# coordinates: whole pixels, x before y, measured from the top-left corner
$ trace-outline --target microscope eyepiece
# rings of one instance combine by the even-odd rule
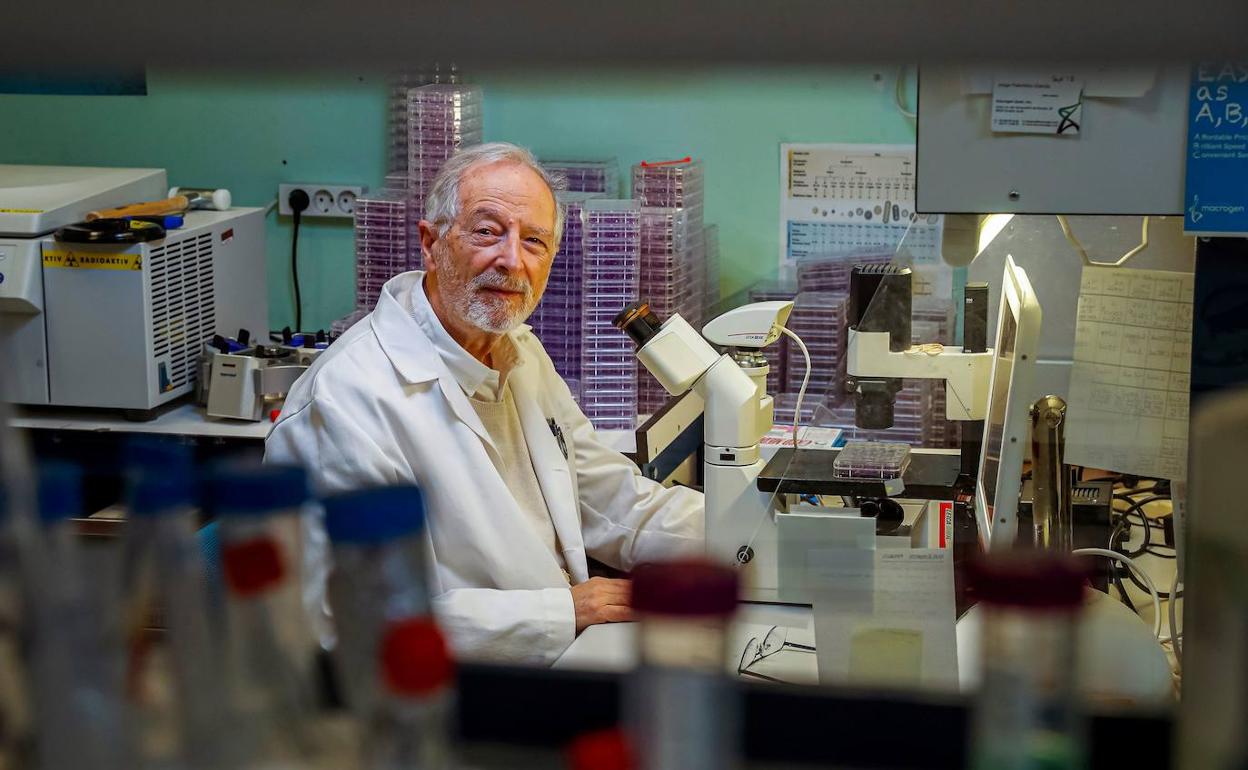
[[[637,302],[627,306],[614,318],[613,325],[627,334],[634,342],[638,348],[643,347],[661,328],[663,322],[650,308],[647,302]]]

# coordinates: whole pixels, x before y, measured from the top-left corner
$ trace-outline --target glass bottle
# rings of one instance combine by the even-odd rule
[[[451,766],[450,726],[453,707],[453,666],[442,635],[432,618],[425,553],[423,498],[415,486],[395,486],[359,490],[332,496],[325,501],[326,527],[333,548],[334,568],[329,581],[329,594],[337,629],[336,662],[347,702],[362,724],[363,766],[368,770],[434,770]]]
[[[726,673],[729,626],[736,609],[738,594],[737,573],[731,568],[696,558],[641,566],[633,573],[632,606],[638,618],[639,665],[626,685],[626,713],[639,765],[645,770],[721,770],[740,766],[739,700],[735,683]]]
[[[226,586],[225,615],[226,698],[235,739],[245,756],[238,766],[250,768],[290,767],[314,762],[320,750],[312,724],[317,704],[316,638],[304,605],[301,578],[301,525],[311,498],[306,475],[302,468],[270,465],[256,466],[226,465],[214,471],[204,494],[219,522],[222,572]]]
[[[133,439],[127,447],[127,520],[122,547],[122,613],[126,650],[125,694],[136,761],[141,767],[215,768],[233,764],[227,752],[232,742],[220,740],[226,712],[221,685],[221,619],[217,607],[210,601],[206,569],[198,536],[198,488],[190,445],[146,437]]]
[[[971,564],[971,578],[983,612],[981,649],[983,673],[972,722],[971,767],[975,770],[1077,770],[1085,766],[1085,742],[1077,692],[1076,663],[1078,621],[1086,576],[1066,557],[1044,552],[1013,552],[979,559]]]
[[[86,557],[73,518],[83,516],[82,473],[76,466],[59,463],[45,463],[39,468],[38,501],[42,529],[37,542],[36,562],[28,573],[38,591],[31,590],[32,644],[32,680],[36,710],[38,765],[43,770],[79,770],[84,767],[102,770],[119,770],[130,767],[126,750],[122,698],[122,664],[116,595],[110,581],[88,571],[84,562]]]

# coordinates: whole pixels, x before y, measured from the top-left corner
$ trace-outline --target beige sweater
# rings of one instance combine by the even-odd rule
[[[478,391],[470,400],[485,429],[498,449],[500,457],[495,460],[496,468],[522,511],[526,514],[539,537],[554,556],[558,564],[563,568],[564,562],[551,517],[534,469],[509,384],[504,383],[500,400],[487,400],[487,394]]]

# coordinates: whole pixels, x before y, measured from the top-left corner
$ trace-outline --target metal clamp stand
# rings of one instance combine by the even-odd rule
[[[1033,465],[1033,516],[1034,544],[1038,548],[1069,552],[1073,549],[1073,526],[1070,490],[1070,476],[1064,465],[1064,427],[1067,403],[1059,397],[1050,395],[1037,400],[1030,409]]]

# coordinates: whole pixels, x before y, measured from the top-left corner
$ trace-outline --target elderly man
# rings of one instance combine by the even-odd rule
[[[303,463],[322,493],[377,484],[414,483],[425,493],[436,612],[459,654],[517,661],[552,663],[587,625],[630,619],[628,581],[588,576],[587,557],[625,571],[642,562],[701,550],[703,539],[703,496],[689,489],[665,488],[641,476],[633,463],[601,443],[539,342],[524,323],[541,298],[559,245],[563,221],[550,178],[526,149],[497,142],[468,149],[448,160],[432,185],[420,231],[425,270],[398,275],[385,285],[374,312],[351,328],[296,382],[266,443],[266,461]]]

